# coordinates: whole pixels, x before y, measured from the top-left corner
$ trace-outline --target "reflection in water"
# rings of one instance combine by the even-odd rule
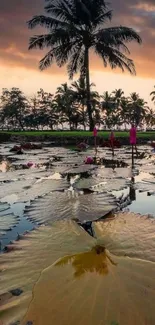
[[[135,179],[132,175],[131,180],[131,182],[129,191],[129,195],[131,202],[134,201],[136,201],[136,197],[135,184]]]
[[[66,256],[60,260],[54,265],[59,266],[63,266],[68,264],[71,263],[75,271],[74,274],[74,278],[78,278],[82,276],[86,273],[97,273],[100,275],[107,275],[109,271],[108,269],[108,265],[112,265],[116,266],[116,264],[111,258],[104,247],[99,245],[97,245],[91,249],[91,251],[74,255],[68,256]]]
[[[10,163],[7,161],[2,161],[0,164],[0,171],[4,173],[7,172],[10,168]]]

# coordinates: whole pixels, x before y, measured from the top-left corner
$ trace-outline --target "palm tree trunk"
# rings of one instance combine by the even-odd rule
[[[89,49],[87,48],[85,48],[85,63],[86,79],[86,83],[87,99],[87,109],[89,120],[89,127],[90,131],[93,131],[94,126],[94,122],[92,116],[91,104],[90,97],[90,83],[89,66]]]

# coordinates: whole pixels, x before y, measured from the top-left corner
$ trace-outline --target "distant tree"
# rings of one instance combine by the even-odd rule
[[[112,92],[112,93],[114,97],[114,101],[116,104],[116,108],[119,109],[121,104],[121,101],[124,95],[124,91],[121,89],[114,89],[116,90]]]
[[[11,90],[5,89],[2,90],[1,101],[1,117],[4,123],[5,123],[9,126],[14,126],[12,127],[16,128],[24,129],[24,119],[28,112],[28,107],[29,107],[27,99],[23,93],[19,88],[12,88]]]
[[[63,119],[64,120],[69,123],[70,131],[73,127],[73,120],[75,119],[74,116],[76,116],[78,111],[78,110],[75,104],[75,99],[73,91],[68,85],[69,84],[65,83],[58,87],[55,95],[55,99],[54,99],[57,104],[57,107],[60,114]]]
[[[48,48],[50,50],[40,62],[40,69],[42,70],[50,66],[55,60],[58,66],[61,67],[68,63],[67,68],[70,79],[78,71],[86,76],[87,102],[87,110],[89,118],[90,131],[94,126],[91,103],[90,92],[90,51],[93,49],[95,53],[102,59],[105,67],[109,64],[112,69],[117,67],[121,69],[122,71],[127,70],[131,73],[135,73],[135,69],[133,61],[126,56],[129,52],[126,43],[133,41],[141,43],[141,39],[134,29],[122,26],[116,27],[103,28],[104,24],[110,21],[112,17],[112,12],[109,8],[109,4],[102,0],[93,0],[87,1],[83,0],[79,1],[71,0],[59,0],[55,1],[49,1],[45,7],[45,12],[51,16],[35,16],[28,23],[29,28],[33,28],[39,25],[45,27],[49,32],[44,35],[38,35],[30,38],[30,42],[29,49],[39,48],[40,49]]]
[[[85,77],[82,74],[79,79],[71,84],[73,90],[73,94],[75,101],[79,106],[78,108],[80,109],[83,121],[84,130],[85,128],[86,130],[87,118],[87,111],[86,107],[87,103],[87,93]],[[100,97],[97,91],[94,91],[93,88],[95,85],[93,82],[90,86],[90,99],[92,110],[92,116],[95,124],[96,122],[96,117],[94,120],[94,115],[96,115],[96,109],[98,108],[100,101]]]
[[[103,100],[101,104],[102,105],[103,119],[103,124],[109,128],[114,127],[116,123],[115,118],[114,118],[117,112],[116,107],[117,109],[116,104],[113,95],[111,94],[107,91],[105,91],[103,95],[101,97]]]
[[[141,98],[138,96],[140,95],[134,92],[130,95],[128,105],[128,109],[130,113],[130,123],[134,123],[137,127],[138,126],[145,120],[145,117],[149,109],[147,105],[146,107],[147,102],[146,102]]]

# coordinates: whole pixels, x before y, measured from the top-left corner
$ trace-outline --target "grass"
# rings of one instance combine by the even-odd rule
[[[37,136],[45,136],[45,135],[53,137],[92,137],[92,132],[86,131],[0,131],[0,134],[7,134],[14,135]],[[150,131],[152,132],[147,131],[149,132],[138,132],[136,137],[144,139],[146,138],[155,139],[155,131]],[[129,138],[129,132],[123,131],[116,131],[115,133],[115,137],[120,138]],[[100,131],[99,133],[98,131],[98,136],[105,138],[108,138],[110,134],[110,132],[108,131]]]

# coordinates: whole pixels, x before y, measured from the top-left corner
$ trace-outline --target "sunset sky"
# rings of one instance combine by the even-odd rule
[[[39,50],[28,51],[28,47],[29,37],[38,33],[37,30],[28,30],[26,23],[34,14],[44,14],[44,8],[45,0],[0,0],[0,88],[7,87],[20,87],[27,95],[32,95],[40,88],[54,93],[57,86],[68,80],[65,68],[61,69],[54,65],[46,71],[40,72],[38,68],[38,64],[44,53]],[[150,103],[149,93],[152,91],[155,84],[155,0],[144,1],[136,0],[111,0],[111,6],[113,10],[113,19],[110,25],[123,25],[135,28],[141,35],[143,42],[141,46],[134,44],[130,44],[131,56],[135,63],[137,73],[137,77],[132,77],[127,73],[123,73],[118,70],[114,72],[108,68],[104,68],[102,62],[99,58],[92,54],[91,61],[91,79],[96,84],[96,88],[101,94],[106,90],[111,91],[117,88],[122,88],[126,95],[134,91],[139,92],[142,97]]]

